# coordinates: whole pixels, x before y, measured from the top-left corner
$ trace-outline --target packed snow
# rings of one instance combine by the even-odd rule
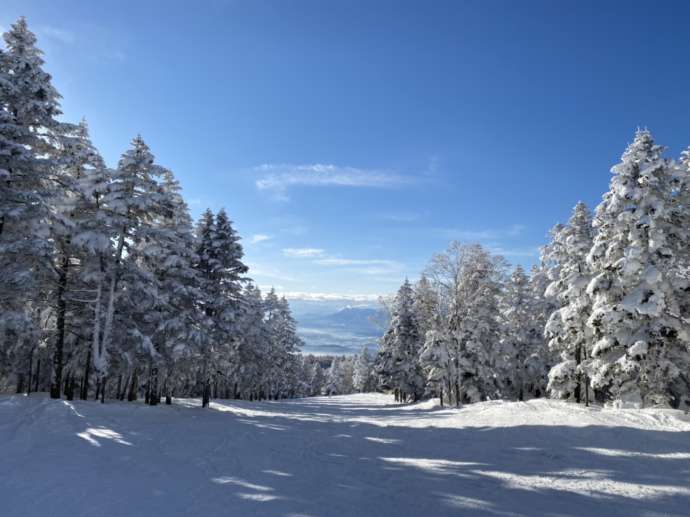
[[[678,410],[620,410],[585,407],[559,401],[483,402],[456,408],[440,408],[435,400],[409,405],[393,405],[391,395],[363,394],[272,402],[212,401],[210,409],[201,409],[198,399],[175,399],[174,406],[53,400],[39,395],[0,397],[0,498],[3,516],[37,516],[236,515],[332,516],[347,515],[687,515],[690,502],[690,417]]]

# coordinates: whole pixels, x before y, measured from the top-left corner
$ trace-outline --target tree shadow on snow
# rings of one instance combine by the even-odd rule
[[[194,515],[331,516],[370,515],[383,516],[428,515],[686,515],[690,506],[690,433],[642,430],[629,427],[522,425],[508,427],[422,428],[404,426],[404,418],[432,418],[435,412],[401,406],[340,402],[336,399],[258,403],[223,401],[213,404],[211,411],[177,405],[153,407],[112,403],[107,411],[95,403],[77,403],[49,417],[53,429],[38,440],[22,439],[22,435],[41,423],[41,414],[0,429],[2,465],[19,476],[0,478],[0,495],[7,515]],[[383,418],[401,425],[382,426]]]

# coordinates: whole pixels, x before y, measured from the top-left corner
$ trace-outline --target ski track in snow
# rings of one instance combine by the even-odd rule
[[[292,516],[521,515],[608,515],[690,515],[690,417],[676,410],[615,410],[588,408],[556,401],[505,402],[494,401],[458,408],[440,408],[434,400],[406,406],[393,405],[389,395],[364,394],[273,402],[217,401],[207,411],[198,407],[199,400],[178,399],[173,406],[148,407],[138,403],[110,403],[53,401],[41,395],[0,397],[0,516],[78,517],[230,515]]]

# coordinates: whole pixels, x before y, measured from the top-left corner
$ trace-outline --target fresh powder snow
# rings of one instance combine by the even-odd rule
[[[211,403],[210,410],[201,410],[199,399],[176,399],[172,406],[54,400],[38,395],[0,397],[0,498],[3,517],[27,516],[250,515],[330,516],[361,515],[686,515],[690,502],[690,417],[679,410],[614,410],[543,399],[526,402],[488,401],[456,408],[440,408],[436,399],[409,405],[393,404],[391,395],[361,394],[270,402],[227,401]]]

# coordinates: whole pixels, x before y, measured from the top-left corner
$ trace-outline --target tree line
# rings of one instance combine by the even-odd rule
[[[135,137],[114,168],[107,166],[90,140],[87,124],[61,121],[60,96],[52,84],[35,37],[22,17],[4,34],[5,48],[0,48],[0,390],[25,392],[49,390],[52,397],[134,400],[142,396],[150,405],[177,396],[200,396],[205,407],[212,397],[264,399],[391,389],[400,402],[438,395],[443,403],[455,404],[500,398],[518,400],[542,396],[640,406],[686,406],[690,395],[690,243],[690,150],[671,160],[646,130],[640,130],[613,170],[610,186],[593,216],[582,202],[577,204],[567,224],[555,226],[537,264],[529,274],[479,245],[452,243],[445,252],[435,255],[417,283],[404,282],[391,305],[391,320],[375,358],[367,354],[328,361],[298,354],[301,343],[287,301],[272,290],[264,295],[248,277],[240,239],[225,211],[207,211],[194,223],[173,172],[159,164],[141,136]]]
[[[676,160],[663,157],[664,148],[656,144],[648,130],[639,130],[613,170],[610,187],[592,216],[584,203],[577,203],[567,224],[553,227],[548,244],[541,249],[541,260],[528,276],[520,265],[510,272],[506,261],[478,245],[451,244],[446,252],[436,255],[416,285],[405,281],[393,302],[391,325],[383,337],[375,368],[380,388],[394,390],[397,400],[404,401],[431,395],[440,396],[442,402],[457,404],[499,398],[517,400],[548,395],[587,403],[591,400],[622,406],[657,406],[688,407],[690,399],[690,149]]]
[[[35,37],[22,17],[4,35],[5,48],[0,48],[0,390],[23,392],[49,390],[52,397],[134,400],[143,396],[150,405],[177,396],[200,396],[205,407],[212,397],[267,399],[315,394],[310,381],[319,362],[297,354],[301,342],[287,301],[272,290],[264,296],[248,277],[239,236],[225,211],[206,211],[195,225],[172,171],[158,164],[141,136],[134,138],[114,169],[107,166],[90,140],[86,122],[75,124],[60,120],[60,96],[52,84]]]

